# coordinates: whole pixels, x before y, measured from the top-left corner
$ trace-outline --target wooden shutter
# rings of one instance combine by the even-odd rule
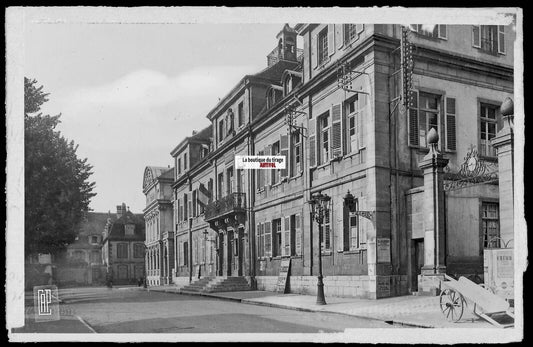
[[[338,44],[337,48],[339,49],[343,47],[344,43],[344,32],[346,24],[341,24],[339,25],[340,29],[338,33],[339,33]]]
[[[294,230],[295,228],[295,255],[301,255],[302,253],[302,245],[301,240],[302,242],[301,222],[301,218],[300,214],[296,214],[294,219],[295,223]]]
[[[361,149],[365,148],[365,133],[366,123],[365,125],[366,119],[366,112],[367,108],[363,106],[358,112],[356,121],[357,123],[358,139],[359,149]]]
[[[332,158],[342,155],[342,125],[341,108],[341,104],[337,104],[332,106],[331,111],[332,116],[331,135],[330,147]]]
[[[314,167],[317,165],[316,150],[317,143],[316,138],[316,119],[310,119],[309,122],[309,165],[310,167]]]
[[[285,165],[286,163],[285,169],[281,169],[281,178],[288,177],[289,169],[289,135],[287,134],[283,134],[281,135],[280,136],[280,154],[285,157]]]
[[[356,33],[359,34],[364,31],[364,24],[356,24]]]
[[[498,26],[498,53],[505,54],[505,26],[499,25]]]
[[[197,190],[193,190],[192,195],[192,215],[193,217],[197,216]]]
[[[472,30],[473,47],[481,48],[481,26],[479,25],[473,25]]]
[[[334,54],[335,52],[335,25],[333,24],[328,24],[327,40],[328,44],[328,56],[330,56]]]
[[[184,194],[184,220],[187,220],[188,218],[188,201],[187,194]]]
[[[447,25],[441,25],[443,24],[439,25],[438,26],[438,37],[442,39],[447,39]]]
[[[408,131],[409,141],[409,145],[414,146],[419,146],[419,133],[418,110],[418,91],[410,91],[410,97],[408,111],[408,124],[409,126]]]
[[[350,249],[350,219],[349,210],[347,207],[343,206],[343,250],[345,251],[349,251]]]
[[[290,248],[291,250],[291,243],[290,222],[290,216],[284,218],[284,225],[283,238],[282,243],[283,251],[282,255],[286,255],[287,256],[291,255]]]
[[[314,49],[312,50],[314,53],[313,69],[318,67],[319,57],[319,46],[318,42],[319,32],[316,33],[316,34],[312,36],[312,47],[314,47]],[[311,60],[313,60],[312,58],[311,56]]]
[[[213,200],[213,180],[214,179],[210,178],[208,184],[209,198],[209,202],[210,204]]]
[[[446,121],[445,127],[446,137],[446,150],[451,151],[456,151],[456,99],[447,97],[445,105]]]
[[[265,227],[264,231],[265,237],[264,235],[265,241],[265,256],[267,256],[271,257],[272,255],[272,237],[271,222],[269,221],[265,223],[264,227]]]
[[[270,175],[270,170],[260,170],[263,172],[263,176],[265,187],[271,185],[272,183],[271,179],[272,177],[271,173]],[[266,146],[265,149],[265,155],[271,155],[272,153],[272,146]]]

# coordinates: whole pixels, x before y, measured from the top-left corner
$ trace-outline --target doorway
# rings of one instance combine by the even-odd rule
[[[412,280],[411,284],[412,284],[413,291],[418,291],[418,277],[421,273],[422,268],[424,264],[424,238],[417,239],[413,239],[414,247],[414,255],[412,265],[413,273]]]

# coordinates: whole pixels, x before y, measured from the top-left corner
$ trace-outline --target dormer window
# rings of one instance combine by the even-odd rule
[[[125,229],[125,236],[132,236],[134,235],[135,225],[133,224],[126,224],[124,225]]]

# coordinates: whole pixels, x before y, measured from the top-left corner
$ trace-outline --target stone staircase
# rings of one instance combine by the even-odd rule
[[[213,277],[204,277],[192,283],[181,288],[180,291],[189,292],[203,292],[205,287],[213,280],[216,279]]]
[[[210,293],[215,292],[221,292],[242,291],[251,290],[250,286],[248,282],[245,277],[221,277],[205,277],[190,284],[181,288],[179,292],[206,292]]]
[[[216,277],[213,281],[209,282],[205,289],[206,292],[223,292],[240,291],[244,291],[251,290],[250,286],[248,282],[245,277]]]

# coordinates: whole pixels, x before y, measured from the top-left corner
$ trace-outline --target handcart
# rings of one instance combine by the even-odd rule
[[[460,277],[458,281],[448,275],[444,275],[444,280],[441,280],[440,308],[447,320],[454,322],[458,322],[462,317],[464,312],[465,306],[473,306],[472,310],[473,314],[484,319],[490,323],[498,327],[505,328],[514,326],[514,315],[510,310],[510,305],[506,300],[464,277]]]

